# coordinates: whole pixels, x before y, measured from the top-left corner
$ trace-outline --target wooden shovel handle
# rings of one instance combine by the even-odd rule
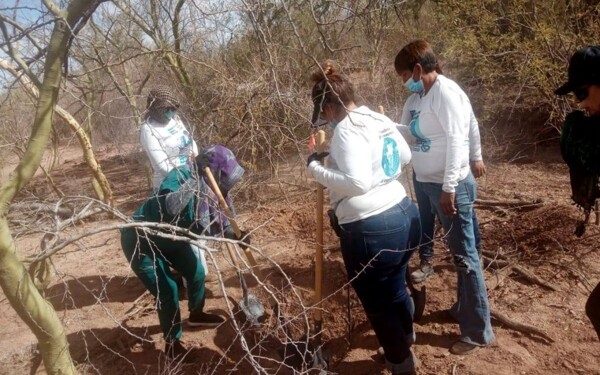
[[[324,195],[324,188],[321,184],[317,184],[316,222],[316,243],[315,266],[315,304],[320,302],[322,298],[323,265],[323,249],[324,245],[323,236]],[[325,151],[325,132],[322,130],[318,130],[316,137],[316,142],[317,152],[321,153]],[[315,319],[318,323],[322,321],[322,308],[315,309]]]
[[[208,180],[209,185],[217,197],[219,203],[225,214],[229,220],[232,228],[237,237],[241,239],[241,231],[235,220],[231,211],[227,204],[209,167],[205,167],[204,171]],[[253,256],[252,252],[247,248],[243,249],[246,256],[254,272],[258,275],[261,280],[263,280],[262,276],[259,270],[258,271],[257,263]]]

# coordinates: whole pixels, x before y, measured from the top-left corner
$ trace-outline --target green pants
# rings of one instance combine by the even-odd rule
[[[142,231],[134,228],[126,228],[121,231],[121,242],[124,253],[132,269],[148,290],[157,300],[157,310],[161,327],[166,341],[171,341],[179,339],[182,333],[182,327],[178,296],[178,286],[170,270],[170,266],[186,278],[190,312],[203,309],[205,296],[205,272],[200,261],[192,249],[189,243],[169,240],[160,237],[148,236]]]

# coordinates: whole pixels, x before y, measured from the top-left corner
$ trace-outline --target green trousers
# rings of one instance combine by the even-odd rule
[[[190,312],[203,309],[205,296],[205,271],[189,243],[169,240],[158,237],[146,235],[143,231],[132,228],[126,228],[121,231],[121,242],[123,251],[132,269],[148,290],[157,300],[157,310],[161,327],[166,341],[178,340],[182,333],[182,327],[178,296],[178,286],[169,268],[174,269],[186,279]]]

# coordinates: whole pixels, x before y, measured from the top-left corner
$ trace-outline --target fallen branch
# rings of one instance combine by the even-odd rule
[[[528,206],[526,207],[533,206],[538,207],[544,204],[541,199],[537,199],[532,201],[516,200],[486,200],[478,199],[473,203],[478,206],[485,206],[508,207],[517,207]]]
[[[559,291],[560,289],[552,284],[542,279],[530,271],[522,267],[517,265],[511,266],[512,270],[524,277],[529,281],[540,285],[554,291]]]
[[[527,269],[521,266],[512,264],[508,261],[503,259],[493,259],[486,257],[484,254],[482,257],[484,264],[489,265],[494,265],[500,267],[508,267],[514,272],[519,274],[529,281],[554,291],[559,291],[559,288],[552,284],[542,279]]]
[[[494,252],[489,250],[482,250],[481,253],[486,257],[491,259],[488,260],[494,260],[499,259],[506,260],[507,258],[507,256],[502,253],[498,252]]]
[[[125,314],[122,320],[123,322],[127,322],[131,318],[137,315],[140,311],[151,310],[155,310],[155,304],[152,296],[149,291],[146,290],[143,294],[138,297],[134,302],[133,300],[132,306]]]
[[[62,206],[59,207],[55,204],[32,203],[22,202],[18,202],[20,203],[15,203],[10,206],[10,210],[23,211],[33,211],[54,214],[58,215],[62,219],[71,217],[74,213],[72,209],[68,207]]]
[[[515,321],[503,314],[494,309],[490,309],[491,316],[499,322],[503,324],[508,328],[524,333],[532,335],[536,335],[541,337],[552,343],[556,341],[551,337],[541,330],[533,326],[529,325],[525,323]]]

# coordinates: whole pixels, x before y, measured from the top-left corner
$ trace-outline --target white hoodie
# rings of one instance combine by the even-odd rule
[[[153,183],[154,189],[157,189],[170,170],[176,167],[180,167],[186,165],[190,158],[198,154],[198,147],[188,131],[177,115],[166,124],[161,124],[154,121],[149,118],[142,124],[140,134],[140,141],[145,152],[150,160],[153,171]]]
[[[397,179],[401,173],[402,167],[410,162],[411,156],[409,146],[396,128],[396,124],[385,116],[371,110],[365,106],[361,106],[348,114],[335,128],[330,144],[330,155],[327,161],[327,167],[323,167],[319,162],[313,161],[308,168],[310,174],[320,183],[329,189],[331,204],[341,225],[370,217],[387,210],[406,197],[405,189]]]

